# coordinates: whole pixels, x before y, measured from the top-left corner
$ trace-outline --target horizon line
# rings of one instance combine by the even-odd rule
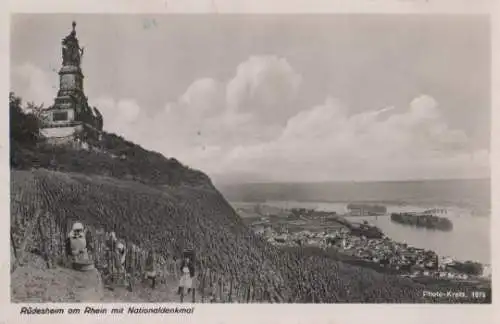
[[[283,181],[246,181],[240,182],[232,181],[218,181],[215,178],[212,180],[215,184],[219,182],[220,184],[235,185],[252,185],[275,184],[315,184],[345,183],[395,183],[408,182],[443,181],[468,181],[487,180],[491,180],[491,176],[487,177],[467,178],[449,178],[419,179],[413,179],[391,180],[337,180],[315,181],[289,181],[291,182]]]

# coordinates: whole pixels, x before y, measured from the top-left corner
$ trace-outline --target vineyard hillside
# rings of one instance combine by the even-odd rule
[[[15,170],[11,172],[11,224],[15,241],[19,242],[37,213],[42,212],[41,221],[44,225],[44,231],[57,242],[62,241],[57,237],[68,220],[80,220],[96,228],[114,229],[119,236],[134,244],[146,248],[153,247],[163,255],[178,255],[183,248],[192,247],[196,249],[200,264],[215,271],[229,274],[241,282],[249,281],[255,272],[263,274],[257,281],[272,283],[283,293],[286,289],[277,269],[272,267],[273,249],[257,237],[245,226],[229,204],[215,189],[183,186],[172,187],[168,186],[156,187],[132,181],[120,180],[104,176],[67,173],[39,169],[31,171]],[[41,243],[39,235],[35,232],[27,251],[39,251]],[[51,253],[56,253],[62,249],[57,248]]]
[[[199,267],[223,274],[241,285],[250,284],[258,289],[263,288],[281,301],[296,302],[423,302],[422,291],[444,287],[419,284],[409,279],[378,273],[373,270],[349,265],[333,259],[303,251],[286,251],[277,249],[253,234],[244,224],[229,204],[216,189],[184,186],[169,186],[155,187],[132,181],[121,180],[102,176],[58,172],[39,169],[30,171],[11,171],[11,195],[12,199],[11,228],[15,241],[19,243],[37,214],[44,233],[56,241],[54,250],[49,253],[59,253],[64,249],[56,246],[67,220],[80,220],[96,228],[113,228],[120,237],[147,249],[153,247],[163,255],[177,255],[184,247],[192,247],[198,252]],[[27,245],[26,250],[33,253],[40,253],[42,244],[40,235],[36,232]],[[451,284],[446,284],[446,289],[472,289]]]

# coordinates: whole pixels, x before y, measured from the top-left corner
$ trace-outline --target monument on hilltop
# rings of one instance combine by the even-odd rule
[[[80,47],[78,39],[76,37],[76,23],[73,21],[71,33],[62,40],[62,66],[59,72],[59,89],[53,105],[43,111],[43,117],[41,129],[41,135],[45,137],[49,142],[56,144],[64,143],[77,139],[84,139],[93,136],[99,136],[103,126],[103,121],[101,113],[95,107],[91,108],[85,95],[83,86],[84,76],[81,69],[81,63],[84,52],[84,48]]]

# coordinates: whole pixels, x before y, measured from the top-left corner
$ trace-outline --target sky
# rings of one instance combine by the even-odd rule
[[[103,113],[105,130],[118,134],[142,146],[205,172],[217,182],[281,182],[360,181],[489,177],[490,115],[490,45],[489,22],[486,16],[427,15],[188,15],[25,14],[11,16],[11,89],[24,100],[51,106],[58,89],[58,70],[61,65],[61,41],[71,30],[71,22],[75,19],[78,40],[85,49],[82,65],[85,91],[90,103]]]

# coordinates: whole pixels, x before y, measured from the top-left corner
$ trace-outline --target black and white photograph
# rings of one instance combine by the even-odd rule
[[[487,14],[205,14],[17,13],[10,16],[9,124],[10,128],[10,303],[100,303],[381,304],[492,304],[491,181],[491,20]]]

